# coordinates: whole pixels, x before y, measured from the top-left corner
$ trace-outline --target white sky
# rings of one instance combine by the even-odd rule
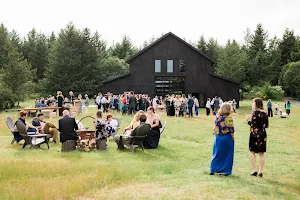
[[[225,44],[228,39],[234,38],[239,41],[242,41],[247,26],[253,31],[258,23],[262,23],[264,27],[268,32],[270,37],[276,35],[281,37],[285,28],[287,27],[294,30],[296,34],[300,35],[300,0],[192,0],[101,0],[0,0],[0,21],[10,30],[15,29],[22,37],[28,33],[33,27],[47,35],[53,31],[56,33],[71,21],[79,28],[89,27],[92,31],[98,30],[102,37],[110,44],[114,41],[120,41],[124,34],[129,35],[136,46],[141,45],[145,40],[149,40],[153,36],[159,36],[163,33],[172,32],[180,37],[193,42],[197,41],[202,34],[208,39],[208,37],[213,37],[218,39],[219,43]]]

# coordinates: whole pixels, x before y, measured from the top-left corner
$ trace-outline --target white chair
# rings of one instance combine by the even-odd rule
[[[165,120],[162,124],[162,128],[160,128],[160,133],[161,135],[164,130],[167,123]]]

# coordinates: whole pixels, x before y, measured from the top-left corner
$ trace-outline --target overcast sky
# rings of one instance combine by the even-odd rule
[[[114,41],[120,41],[124,34],[129,35],[135,45],[140,46],[145,40],[149,40],[153,36],[159,36],[163,33],[172,32],[180,37],[192,42],[197,41],[199,37],[203,34],[206,38],[211,37],[217,38],[222,45],[229,39],[234,38],[239,41],[242,41],[247,26],[253,31],[258,23],[262,23],[264,27],[268,32],[270,37],[276,35],[281,37],[285,28],[287,27],[294,30],[296,34],[300,35],[300,0],[199,0],[89,0],[0,0],[0,20],[9,30],[14,29],[23,37],[29,31],[34,27],[48,35],[53,31],[57,33],[60,29],[64,28],[67,23],[71,21],[79,28],[89,27],[92,31],[98,30],[102,37],[110,44]]]

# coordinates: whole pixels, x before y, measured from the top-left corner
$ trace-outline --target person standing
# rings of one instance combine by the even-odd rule
[[[215,98],[212,98],[211,103],[210,101],[211,105],[211,111],[213,115],[215,115],[214,108],[214,104]]]
[[[133,114],[135,113],[136,103],[136,97],[135,97],[133,92],[132,91],[129,93],[128,106],[128,113],[130,116],[133,112]]]
[[[199,106],[199,102],[197,98],[195,97],[193,97],[195,109],[195,114],[197,117],[199,113],[198,112]]]
[[[82,96],[80,93],[78,96],[78,113],[81,114],[82,112],[82,107],[83,103]]]
[[[58,95],[57,98],[58,105],[56,106],[60,107],[59,110],[59,116],[62,116],[63,108],[64,98],[61,91],[58,91],[57,94]]]
[[[232,172],[233,161],[234,155],[234,130],[233,119],[230,115],[231,111],[231,105],[227,103],[223,103],[220,109],[216,115],[214,130],[215,137],[212,157],[210,169],[210,175],[214,175],[216,173],[226,175],[230,175]]]
[[[86,113],[88,113],[89,101],[89,99],[88,94],[85,94],[84,105],[85,105],[85,109]]]
[[[211,103],[210,98],[208,98],[206,104],[206,115],[209,116],[210,115]]]
[[[101,100],[101,104],[103,107],[103,111],[104,113],[107,112],[108,107],[107,106],[107,96],[106,95],[102,97]]]
[[[98,107],[98,110],[102,109],[101,108],[101,104],[102,94],[100,93],[98,93],[98,96],[96,98],[96,103]]]
[[[71,90],[69,93],[69,97],[68,98],[71,104],[74,105],[74,100],[76,99],[74,94]]]
[[[250,125],[250,131],[249,146],[251,163],[253,168],[253,172],[250,174],[253,176],[257,176],[257,175],[261,177],[263,176],[263,170],[265,161],[264,156],[264,154],[266,151],[267,136],[266,129],[269,125],[268,120],[268,116],[264,110],[263,112],[263,103],[262,99],[258,98],[254,98],[252,104],[252,108],[253,110],[252,117],[248,116],[248,125]],[[260,158],[259,165],[259,170],[257,173],[256,160],[256,153],[258,153]]]
[[[214,102],[214,114],[215,116],[218,111],[220,107],[220,102],[218,97],[216,95]]]
[[[269,99],[267,104],[268,112],[268,117],[273,117],[272,106],[272,104],[271,99]]]
[[[291,107],[290,101],[287,101],[286,105],[285,103],[286,112],[289,116],[290,115],[290,111]]]
[[[189,115],[189,117],[193,117],[193,112],[194,100],[192,98],[191,94],[189,94],[188,97],[187,103]]]

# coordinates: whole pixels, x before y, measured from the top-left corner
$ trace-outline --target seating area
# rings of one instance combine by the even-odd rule
[[[30,149],[37,147],[38,147],[42,144],[46,144],[49,150],[49,145],[48,140],[53,136],[49,134],[35,134],[35,132],[27,132],[26,129],[25,125],[17,121],[15,124],[10,116],[6,118],[6,123],[9,129],[13,135],[13,140],[12,138],[11,144],[14,144],[15,142],[19,143],[22,140],[24,140],[24,145],[23,143],[22,149],[23,149],[28,145],[30,145]],[[16,131],[15,129],[16,126]]]

